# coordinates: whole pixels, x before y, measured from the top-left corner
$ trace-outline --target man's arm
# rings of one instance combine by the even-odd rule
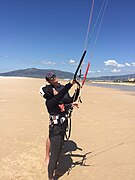
[[[80,88],[77,88],[75,91],[74,95],[70,98],[72,98],[72,102],[75,102],[78,98],[80,92]]]
[[[45,86],[45,85],[44,85],[40,87],[39,93],[43,98],[45,94],[44,90]]]
[[[51,106],[49,107],[54,106],[58,104],[59,104],[59,102],[64,96],[72,86],[74,84],[71,83],[67,83],[69,84],[66,84],[62,90],[56,95],[50,99],[48,99],[46,103],[47,103],[47,106]]]

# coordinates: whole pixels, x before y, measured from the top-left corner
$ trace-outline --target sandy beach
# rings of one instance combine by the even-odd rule
[[[82,99],[83,103],[79,105],[79,109],[74,110],[72,118],[72,129],[70,141],[65,144],[65,155],[61,159],[58,169],[63,175],[58,179],[63,180],[135,180],[135,92],[128,92],[105,88],[88,86],[84,85],[82,92]],[[39,94],[39,87],[45,83],[44,79],[20,78],[0,78],[0,180],[47,180],[47,168],[44,162],[45,152],[45,141],[48,134],[48,114],[44,105],[44,99]],[[73,94],[73,90],[69,93]]]

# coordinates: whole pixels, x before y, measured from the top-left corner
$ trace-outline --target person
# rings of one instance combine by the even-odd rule
[[[47,158],[49,162],[48,167],[48,174],[49,180],[53,180],[53,176],[56,169],[59,156],[60,152],[61,152],[64,140],[64,137],[67,126],[67,113],[70,106],[71,108],[72,103],[76,100],[79,94],[79,88],[77,88],[77,90],[72,97],[70,97],[68,92],[71,87],[77,82],[73,81],[69,83],[64,86],[59,83],[54,73],[48,73],[48,76],[47,74],[46,79],[49,84],[50,85],[42,86],[40,89],[40,93],[46,100],[46,102],[45,103],[50,117],[49,134],[49,138],[47,138],[46,143],[46,158]],[[51,152],[50,155],[50,160],[49,157],[49,152]],[[77,104],[73,104],[76,106],[77,106]],[[51,150],[50,148],[51,146]]]
[[[46,80],[49,84],[49,86],[47,85],[48,88],[52,88],[53,89],[53,93],[56,94],[65,87],[63,86],[65,85],[63,85],[58,82],[58,78],[56,76],[53,72],[49,72],[46,76],[45,78]],[[72,97],[71,97],[68,92],[65,95],[63,99],[63,103],[65,104],[67,112],[68,110],[71,106],[71,104],[72,102],[72,106],[76,107],[79,106],[75,103],[73,104],[73,101],[76,101],[79,95],[80,89],[80,88],[79,86]],[[50,141],[49,136],[46,140],[46,151],[45,162],[48,166],[49,161],[50,147]],[[44,97],[44,90],[46,87],[46,85],[44,85],[40,87],[40,89],[39,93]]]

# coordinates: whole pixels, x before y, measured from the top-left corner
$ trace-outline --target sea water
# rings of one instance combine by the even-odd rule
[[[117,89],[125,91],[131,91],[135,92],[135,86],[133,85],[128,85],[130,86],[126,85],[112,84],[108,84],[110,83],[106,84],[95,83],[91,83],[88,85],[93,86],[107,88]]]

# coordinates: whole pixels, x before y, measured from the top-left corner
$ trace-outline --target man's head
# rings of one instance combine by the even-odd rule
[[[49,72],[45,77],[46,81],[52,85],[57,86],[58,84],[58,80],[56,76],[53,72]]]

